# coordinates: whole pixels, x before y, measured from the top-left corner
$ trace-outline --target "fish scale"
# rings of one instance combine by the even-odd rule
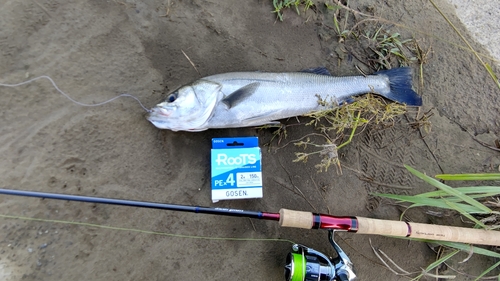
[[[219,103],[215,109],[214,114],[207,124],[210,128],[238,127],[242,123],[246,122],[246,126],[255,126],[290,117],[302,115],[325,108],[319,104],[320,99],[334,105],[341,103],[354,95],[370,92],[384,93],[389,92],[389,80],[381,77],[366,77],[361,76],[349,77],[335,77],[303,73],[296,73],[268,75],[274,78],[270,80],[260,79],[265,73],[256,74],[252,73],[237,73],[229,79],[223,75],[219,75],[207,77],[210,81],[215,81],[223,85],[222,92],[226,96],[247,85],[256,81],[260,84],[258,90],[242,102],[229,109],[223,103]],[[228,124],[227,120],[240,120],[240,123]]]

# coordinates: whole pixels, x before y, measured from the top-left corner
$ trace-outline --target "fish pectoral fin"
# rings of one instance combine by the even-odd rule
[[[310,73],[321,75],[332,76],[328,69],[324,67],[319,67],[315,68],[311,68],[302,70],[299,72]]]
[[[223,99],[220,101],[223,103],[227,106],[228,110],[229,109],[235,106],[249,97],[256,91],[260,84],[261,83],[255,82],[247,85],[235,91],[227,96]]]

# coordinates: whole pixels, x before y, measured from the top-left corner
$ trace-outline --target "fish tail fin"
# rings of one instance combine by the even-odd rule
[[[422,99],[412,88],[412,72],[411,68],[407,67],[401,67],[387,70],[378,71],[372,75],[384,75],[388,77],[390,86],[390,92],[383,95],[385,97],[391,100],[411,106],[422,106]]]

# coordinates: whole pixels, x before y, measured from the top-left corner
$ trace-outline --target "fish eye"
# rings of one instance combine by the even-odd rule
[[[175,101],[177,98],[177,91],[174,92],[169,95],[168,96],[166,99],[166,101],[170,103]]]

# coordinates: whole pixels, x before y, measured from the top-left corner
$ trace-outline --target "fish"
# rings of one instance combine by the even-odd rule
[[[379,71],[369,75],[333,77],[325,67],[318,67],[295,72],[233,72],[213,75],[201,78],[170,93],[165,99],[150,110],[146,117],[156,128],[177,131],[199,132],[209,129],[233,128],[259,126],[271,124],[279,124],[279,120],[302,115],[350,102],[356,96],[369,93],[374,93],[392,101],[412,106],[422,106],[422,99],[412,88],[412,70],[408,67],[403,67]]]

